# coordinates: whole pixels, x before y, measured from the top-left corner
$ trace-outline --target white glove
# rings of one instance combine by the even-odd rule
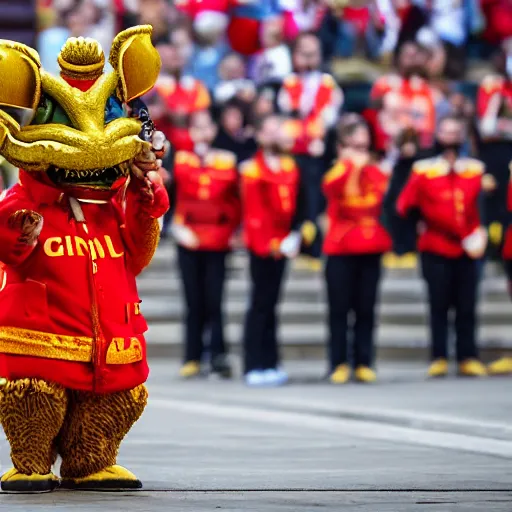
[[[480,226],[469,235],[462,240],[462,246],[468,256],[474,259],[478,259],[482,258],[485,252],[487,246],[488,238],[486,229]]]
[[[196,234],[189,228],[183,225],[179,224],[172,224],[170,230],[171,234],[175,240],[178,244],[185,247],[189,249],[196,249],[199,245],[199,240]]]
[[[299,254],[302,238],[300,232],[293,231],[283,239],[280,245],[280,251],[285,257],[290,258],[294,258]]]

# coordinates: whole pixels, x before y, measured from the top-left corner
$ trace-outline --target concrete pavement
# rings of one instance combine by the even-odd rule
[[[178,364],[170,360],[153,362],[149,384],[150,400],[146,412],[127,438],[118,461],[133,470],[146,484],[141,493],[74,493],[62,491],[40,496],[0,495],[0,510],[84,510],[197,511],[270,511],[309,512],[319,509],[338,511],[413,512],[512,511],[512,437],[511,378],[488,379],[478,381],[453,378],[428,383],[423,377],[424,366],[413,363],[382,363],[379,368],[380,383],[370,386],[352,384],[335,388],[323,381],[324,364],[311,362],[288,363],[293,383],[280,389],[247,389],[240,381],[228,382],[208,378],[184,383],[176,377]],[[7,444],[2,440],[0,454],[3,471],[9,464]]]

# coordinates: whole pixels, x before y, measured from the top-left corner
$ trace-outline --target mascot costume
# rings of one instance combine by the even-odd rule
[[[1,490],[13,492],[46,492],[60,486],[69,489],[137,489],[143,485],[131,472],[115,463],[121,441],[146,408],[147,392],[144,384],[148,374],[144,336],[147,326],[141,314],[135,278],[149,263],[159,242],[159,219],[170,206],[157,171],[163,143],[160,133],[152,130],[151,121],[140,97],[152,88],[160,70],[159,56],[151,42],[151,26],[139,26],[120,33],[114,40],[109,60],[112,70],[105,71],[105,57],[99,44],[92,39],[70,38],[59,53],[60,78],[41,70],[39,56],[34,50],[16,42],[0,40],[0,155],[20,169],[19,183],[2,195],[0,206],[0,421],[10,445],[13,467],[1,477]],[[57,456],[61,456],[60,479],[51,471]]]

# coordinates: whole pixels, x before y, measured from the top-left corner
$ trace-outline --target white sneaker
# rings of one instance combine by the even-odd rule
[[[266,385],[265,375],[263,371],[259,370],[253,370],[245,374],[245,385],[252,387],[261,387]]]
[[[286,384],[288,380],[288,374],[284,370],[280,369],[268,369],[263,372],[264,376],[265,384],[268,386],[280,386]]]

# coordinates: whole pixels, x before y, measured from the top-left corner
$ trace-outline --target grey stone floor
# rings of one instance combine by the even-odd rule
[[[314,363],[288,364],[293,383],[280,389],[246,389],[240,381],[226,382],[209,379],[181,383],[176,377],[177,365],[170,361],[153,362],[149,384],[150,398],[148,409],[122,445],[119,462],[134,471],[144,482],[145,489],[138,493],[78,493],[58,491],[48,495],[0,495],[0,509],[27,511],[73,510],[88,511],[110,510],[143,511],[262,511],[311,512],[315,510],[395,512],[512,511],[512,377],[476,381],[454,378],[433,382],[424,381],[422,365],[408,363],[383,363],[379,370],[380,383],[370,386],[352,384],[335,388],[322,381],[323,365]],[[0,461],[3,471],[9,466],[8,448],[3,438],[0,442]]]

